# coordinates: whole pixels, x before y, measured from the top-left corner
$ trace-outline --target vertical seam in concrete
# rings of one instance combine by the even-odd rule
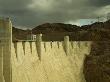
[[[15,42],[14,45],[16,57],[17,61],[18,59],[17,48],[17,42]]]
[[[71,41],[71,44],[73,50],[73,41]]]
[[[51,40],[50,45],[52,49],[53,46],[53,42]]]
[[[80,41],[78,41],[78,46],[80,49]]]
[[[22,42],[22,43],[24,54],[25,56],[25,41]]]
[[[32,42],[28,42],[30,43],[30,49],[31,47],[30,51],[31,49],[31,55],[32,53]]]
[[[59,42],[57,42],[57,45],[59,49]]]
[[[46,42],[44,42],[44,47],[46,53]]]

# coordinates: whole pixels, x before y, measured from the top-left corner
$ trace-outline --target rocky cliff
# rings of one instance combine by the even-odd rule
[[[86,57],[84,66],[84,70],[85,78],[87,82],[110,82],[110,42],[108,41],[96,41],[98,42],[94,42],[92,45],[92,48],[89,56]]]

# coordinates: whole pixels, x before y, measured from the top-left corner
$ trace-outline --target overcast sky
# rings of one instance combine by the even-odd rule
[[[15,26],[20,27],[26,27],[31,28],[44,23],[51,22],[49,23],[59,22],[64,23],[79,24],[78,20],[81,19],[94,19],[100,16],[106,15],[106,14],[110,12],[110,0],[0,0],[0,16],[3,17],[11,17],[11,19],[13,22]]]

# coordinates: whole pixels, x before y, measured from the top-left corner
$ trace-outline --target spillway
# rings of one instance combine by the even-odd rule
[[[36,44],[38,43],[34,42],[21,42],[13,43],[12,46],[12,56],[11,60],[12,64],[12,82],[86,82],[84,77],[83,70],[84,58],[85,60],[86,55],[89,55],[91,48],[91,42],[87,41],[71,41],[73,42],[69,42],[69,46],[68,47],[69,52],[67,55],[64,48],[64,43],[62,42],[41,42],[41,56],[38,55],[38,51]],[[42,58],[39,58],[40,57]]]

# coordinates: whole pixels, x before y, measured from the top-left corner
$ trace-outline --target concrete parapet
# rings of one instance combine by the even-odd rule
[[[69,36],[65,36],[64,39],[64,49],[66,53],[67,56],[69,53]]]
[[[40,60],[41,60],[41,53],[42,51],[41,46],[42,38],[42,34],[38,34],[36,38],[36,43],[38,55]]]
[[[11,50],[12,36],[12,24],[9,18],[5,18],[7,19],[0,20],[0,36],[1,44],[3,47],[3,74],[5,82],[12,82],[11,77],[11,73],[12,75],[11,70]]]
[[[0,45],[0,82],[3,82],[3,46]]]

